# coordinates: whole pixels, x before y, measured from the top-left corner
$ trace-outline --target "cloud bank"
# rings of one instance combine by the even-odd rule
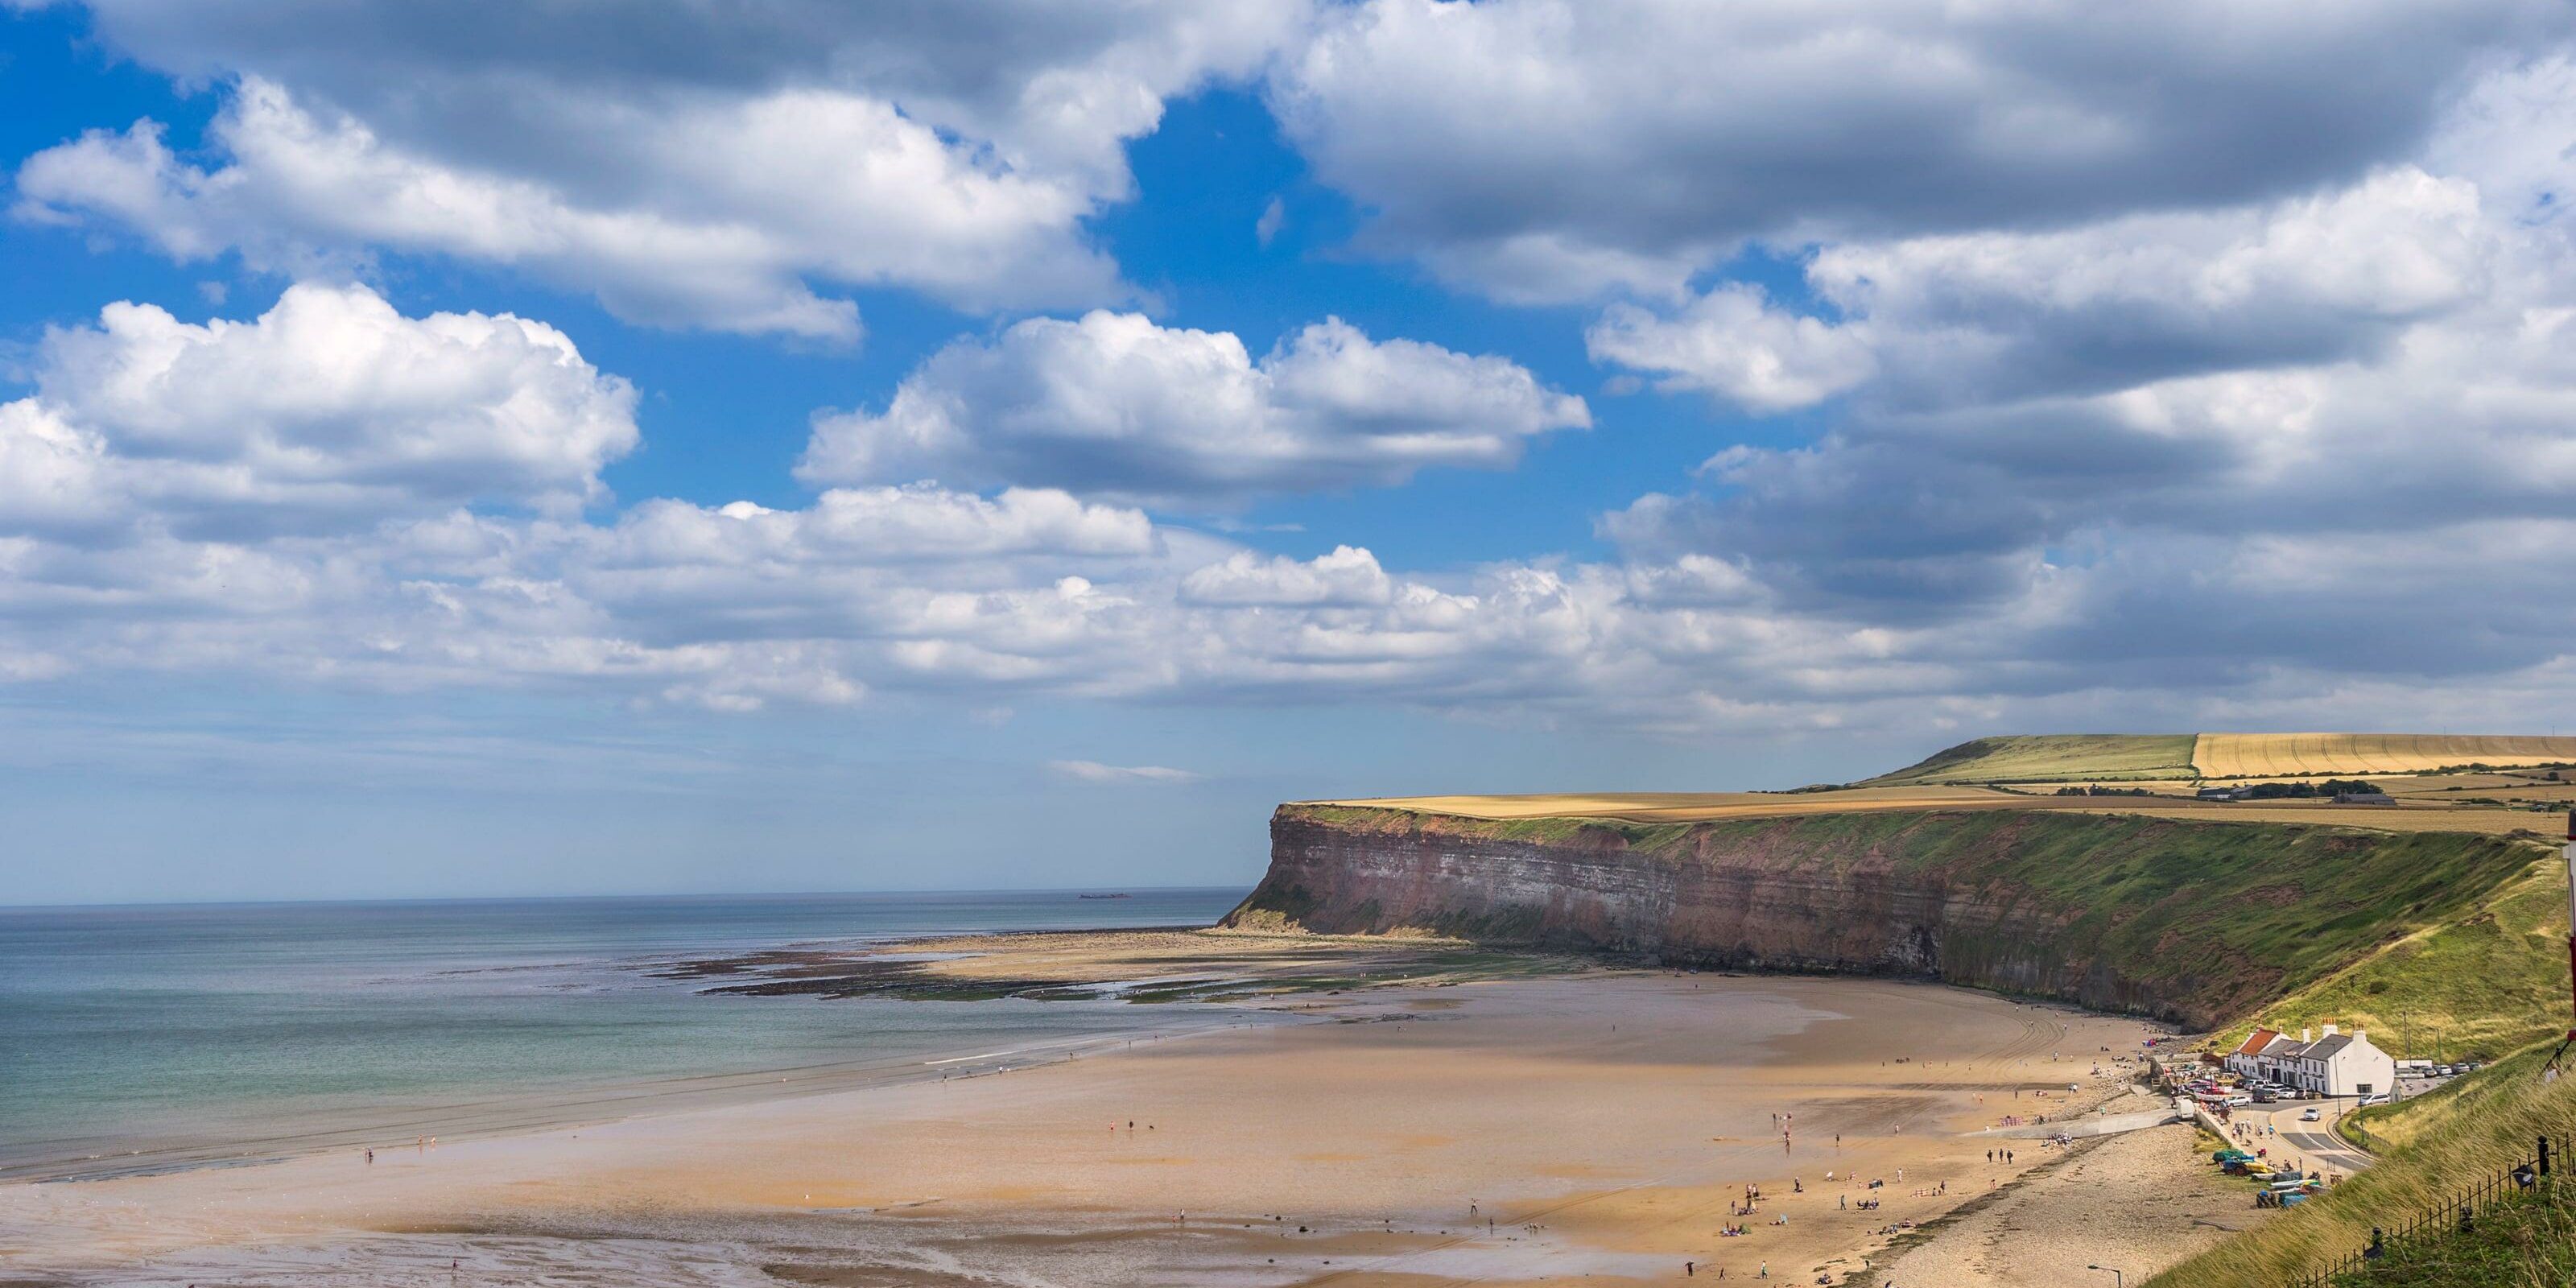
[[[2576,487],[2575,66],[2563,7],[2501,0],[2444,5],[1885,6],[1385,0],[1334,6],[664,6],[613,32],[553,42],[580,9],[501,7],[433,33],[391,6],[116,3],[96,7],[101,39],[152,66],[213,83],[223,105],[202,149],[145,122],[65,141],[18,168],[21,216],[131,234],[183,261],[230,254],[303,281],[261,316],[199,325],[123,303],[37,347],[31,394],[0,406],[0,675],[31,679],[150,668],[381,688],[552,688],[730,711],[911,693],[1233,704],[1348,702],[1656,731],[1826,729],[2149,712],[2174,725],[2342,702],[2512,721],[2567,694],[2565,548]],[[1512,357],[1375,334],[1327,314],[1257,355],[1238,335],[1120,310],[1129,288],[1083,221],[1136,195],[1124,148],[1195,86],[1257,83],[1294,147],[1361,212],[1358,248],[1499,301],[1560,304],[1601,374],[1663,394],[1587,448],[1624,451],[1628,432],[1707,437],[1698,474],[1605,498],[1592,552],[1525,550],[1507,511],[1477,558],[1427,566],[1387,541],[1247,542],[1192,525],[1283,496],[1400,487],[1429,470],[1510,470],[1534,440],[1592,426],[1597,408]],[[408,316],[348,278],[389,253],[514,269],[650,323],[850,339],[857,291],[892,286],[996,318],[922,360],[881,403],[816,415],[797,476],[817,491],[790,507],[608,498],[600,471],[636,447],[635,392],[540,321],[470,312]]]

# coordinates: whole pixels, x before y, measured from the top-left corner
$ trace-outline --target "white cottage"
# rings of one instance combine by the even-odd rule
[[[2312,1036],[2304,1029],[2300,1038],[2277,1034],[2256,1053],[2255,1061],[2260,1074],[2264,1079],[2285,1086],[2304,1086],[2299,1077],[2299,1059],[2310,1043]]]
[[[2396,1083],[2395,1058],[2369,1043],[2365,1031],[2357,1030],[2348,1035],[2340,1034],[2334,1024],[2324,1025],[2324,1036],[2309,1046],[2300,1058],[2309,1086],[2327,1096],[2364,1096],[2389,1093]]]
[[[2281,1036],[2275,1031],[2257,1026],[2241,1045],[2222,1059],[2223,1066],[2243,1077],[2252,1078],[2264,1075],[2259,1059],[2265,1048]]]
[[[2370,1044],[2364,1030],[2343,1035],[2335,1024],[2326,1024],[2321,1037],[2303,1028],[2297,1040],[2280,1037],[2260,1052],[2260,1062],[2274,1081],[2327,1096],[2364,1096],[2389,1093],[2396,1080],[2396,1063],[2393,1057]]]

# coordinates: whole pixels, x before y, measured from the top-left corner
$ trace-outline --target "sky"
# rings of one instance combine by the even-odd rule
[[[0,0],[0,903],[1249,884],[1278,800],[1435,792],[1782,788],[1865,776],[1986,733],[2235,730],[2576,731],[2576,220],[2576,11],[2556,0],[2235,0],[2103,6],[2051,0],[1120,0],[1116,1],[517,0]]]

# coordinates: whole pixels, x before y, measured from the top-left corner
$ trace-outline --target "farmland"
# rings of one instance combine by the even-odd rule
[[[2283,734],[2200,734],[2190,758],[2202,778],[2276,778],[2305,776],[2419,773],[2476,764],[2507,766],[2576,762],[2576,737],[2465,735],[2287,733]]]
[[[1917,763],[1854,786],[1943,785],[2166,784],[2414,774],[2482,767],[2501,768],[2576,764],[2576,736],[2308,733],[2154,734],[2017,735],[1980,738],[1941,750]]]
[[[2013,810],[2139,816],[2180,820],[2302,824],[2397,832],[2460,832],[2492,835],[2553,834],[2564,824],[2558,817],[2500,805],[2462,803],[2457,796],[2433,791],[2395,807],[2340,805],[2327,801],[2203,801],[2184,796],[2061,796],[1976,787],[1919,786],[1782,793],[1600,793],[1517,795],[1449,795],[1331,800],[1303,803],[1386,809],[1487,820],[1594,819],[1647,824],[1680,823],[1904,810],[1980,811]],[[2498,794],[2477,796],[2480,801],[2500,800],[2504,789],[2488,789]]]
[[[1688,793],[1581,793],[1514,795],[1441,795],[1306,802],[1316,804],[1387,808],[1496,820],[1551,817],[1605,818],[1637,822],[1691,822],[1740,817],[1766,817],[1898,808],[2011,806],[2029,804],[2028,797],[1981,787],[1922,786],[1918,787],[1862,788],[1796,793],[1734,792]]]
[[[1956,783],[2047,783],[2194,778],[2193,759],[2197,735],[2110,735],[2022,735],[1981,738],[1947,748],[1916,764],[1867,781],[1864,785]]]

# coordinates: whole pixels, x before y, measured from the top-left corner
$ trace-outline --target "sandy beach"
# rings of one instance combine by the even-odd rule
[[[1842,1284],[1899,1236],[2061,1159],[2041,1140],[1972,1135],[2009,1115],[2064,1117],[2125,1093],[2125,1066],[2149,1026],[1927,983],[1603,972],[1285,998],[1271,1004],[1307,1022],[1211,1029],[982,1076],[939,1077],[422,1147],[407,1137],[378,1142],[375,1162],[348,1147],[256,1166],[0,1189],[0,1279],[15,1283],[522,1283],[541,1277],[684,1284],[806,1283],[859,1288],[985,1284],[1512,1285],[1572,1278],[1643,1282],[1717,1275]],[[1971,1216],[2065,1239],[2093,1238],[2082,1204],[2035,1204],[2045,1185],[2115,1201],[2141,1170],[2037,1178]],[[2154,1218],[2185,1230],[2206,1195]],[[2090,1147],[2143,1150],[2177,1128]],[[1751,1185],[1763,1195],[1752,1216],[1733,1215]],[[1931,1257],[1947,1232],[1905,1254]]]

